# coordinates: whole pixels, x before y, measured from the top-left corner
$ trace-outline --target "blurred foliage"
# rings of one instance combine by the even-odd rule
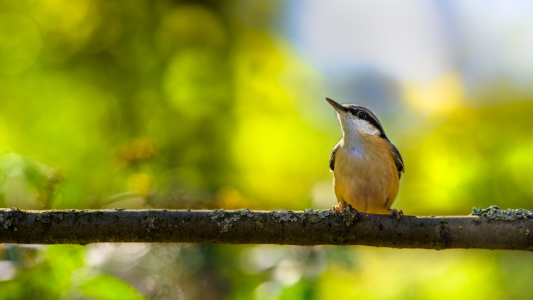
[[[270,28],[282,5],[275,1],[118,1],[84,0],[22,1],[0,0],[0,206],[28,209],[103,208],[218,208],[285,209],[326,208],[335,203],[328,166],[329,153],[342,135],[333,112],[323,98],[329,84],[293,52],[284,38]],[[482,299],[527,297],[532,260],[527,253],[478,251],[446,251],[438,252],[350,247],[319,247],[127,244],[104,244],[83,246],[32,246],[0,245],[0,299],[326,299],[471,298]],[[382,99],[366,104],[379,115],[389,113],[382,119],[388,134],[403,155],[406,166],[399,197],[394,206],[408,214],[469,214],[473,205],[532,209],[533,189],[530,185],[533,162],[529,115],[533,112],[532,95],[520,94],[508,88],[492,87],[468,100],[459,74],[446,74],[424,85],[414,83],[403,86],[405,93],[390,103]],[[356,99],[336,99],[347,104]]]
[[[515,102],[521,98],[516,97],[513,102],[507,104],[505,99],[499,99],[500,105],[478,108],[465,107],[456,110],[444,119],[440,120],[427,133],[416,136],[408,134],[402,142],[404,149],[404,159],[410,162],[409,176],[413,178],[404,182],[402,195],[410,195],[401,199],[405,205],[412,208],[414,214],[423,214],[433,210],[443,214],[465,214],[467,208],[480,204],[487,207],[493,204],[508,208],[520,208],[533,209],[533,203],[527,200],[533,198],[533,190],[529,184],[533,167],[533,142],[529,116],[533,109],[532,100]]]

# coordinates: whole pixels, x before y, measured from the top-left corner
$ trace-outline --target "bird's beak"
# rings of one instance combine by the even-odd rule
[[[331,99],[326,97],[326,99],[329,103],[335,110],[335,111],[341,115],[345,114],[346,113],[346,109],[340,104]]]

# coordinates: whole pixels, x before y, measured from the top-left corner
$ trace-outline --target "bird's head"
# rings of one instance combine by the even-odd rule
[[[343,131],[344,136],[350,139],[359,139],[363,137],[371,135],[387,139],[385,133],[381,124],[375,115],[368,109],[362,106],[354,105],[342,105],[326,97],[326,99],[336,112]]]

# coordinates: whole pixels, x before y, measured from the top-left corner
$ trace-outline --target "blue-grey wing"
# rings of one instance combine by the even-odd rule
[[[331,154],[330,160],[329,163],[329,168],[332,173],[334,171],[335,163],[335,155],[339,147],[339,144],[337,144],[334,148]]]
[[[405,172],[405,169],[403,160],[401,155],[397,148],[389,141],[391,148],[392,155],[397,167],[399,174],[399,178],[401,178],[401,174]]]

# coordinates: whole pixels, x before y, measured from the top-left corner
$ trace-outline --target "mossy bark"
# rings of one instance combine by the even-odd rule
[[[108,242],[152,242],[252,244],[325,245],[360,245],[399,248],[419,248],[432,249],[467,248],[533,250],[533,219],[521,219],[513,221],[492,220],[485,217],[471,216],[423,217],[413,216],[404,216],[399,221],[393,216],[356,213],[346,211],[336,215],[328,211],[307,210],[303,212],[281,211],[253,211],[247,210],[229,211],[217,210],[213,211],[159,210],[96,210],[26,211],[15,209],[0,209],[0,243],[57,244],[82,244]],[[347,219],[346,213],[354,214]]]

